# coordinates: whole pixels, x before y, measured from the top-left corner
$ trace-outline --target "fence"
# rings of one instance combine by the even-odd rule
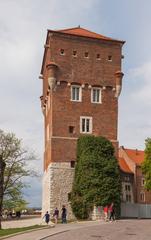
[[[121,206],[121,217],[128,218],[151,218],[151,204],[144,204],[128,203],[122,203]]]

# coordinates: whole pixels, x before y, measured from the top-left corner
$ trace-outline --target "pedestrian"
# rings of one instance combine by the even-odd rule
[[[62,223],[67,223],[66,217],[67,215],[67,211],[65,207],[65,205],[63,205],[62,208]]]
[[[114,221],[115,219],[115,209],[113,201],[109,207],[109,212],[110,214],[109,219],[110,221]]]
[[[59,211],[57,207],[56,206],[53,216],[55,220],[55,224],[57,224],[59,215]]]
[[[106,205],[103,210],[104,210],[104,219],[107,223],[108,219],[108,205]]]
[[[47,211],[44,216],[46,224],[47,223],[48,224],[50,220],[50,214],[47,212],[49,211]]]

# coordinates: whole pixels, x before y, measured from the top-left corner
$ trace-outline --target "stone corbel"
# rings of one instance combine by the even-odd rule
[[[41,75],[40,74],[39,79],[43,79],[43,75]]]
[[[116,77],[115,81],[116,79],[116,88],[115,97],[118,98],[121,92],[122,86],[122,79],[124,75],[121,71],[117,71],[115,74],[115,79]]]
[[[48,77],[48,83],[51,90],[54,90],[56,85],[57,79],[57,74],[58,66],[57,64],[53,62],[49,62],[47,65]]]

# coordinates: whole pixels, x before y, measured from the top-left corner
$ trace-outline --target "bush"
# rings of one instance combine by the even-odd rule
[[[120,178],[120,174],[117,161],[114,155],[114,148],[109,140],[103,137],[88,136],[84,136],[79,138],[77,145],[77,161],[75,169],[75,174],[71,196],[71,205],[73,212],[78,219],[84,219],[88,218],[92,210],[94,205],[99,206],[104,206],[113,202],[119,209],[120,203],[121,185]]]

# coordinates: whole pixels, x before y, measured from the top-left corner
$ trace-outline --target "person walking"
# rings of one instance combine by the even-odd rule
[[[44,216],[46,224],[47,223],[48,224],[50,220],[50,214],[47,212],[49,211],[47,211]]]
[[[108,205],[106,205],[103,210],[104,210],[104,219],[107,223],[108,219]]]
[[[115,211],[114,204],[113,201],[109,207],[109,210],[110,214],[109,219],[110,221],[114,221],[115,219]]]
[[[59,215],[59,211],[56,206],[53,216],[55,220],[55,224],[57,224]]]
[[[67,215],[67,211],[65,207],[65,205],[63,205],[62,208],[62,223],[67,223],[66,217]]]

